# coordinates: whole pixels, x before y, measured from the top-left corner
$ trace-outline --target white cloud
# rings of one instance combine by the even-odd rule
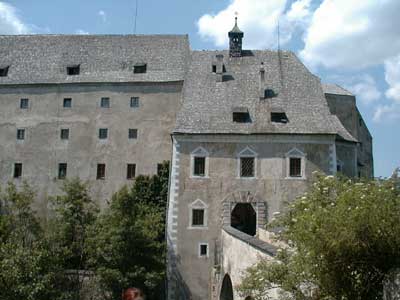
[[[373,121],[378,123],[381,122],[391,122],[395,121],[400,120],[400,106],[397,102],[393,104],[389,105],[382,105],[378,106],[375,112],[373,117]]]
[[[279,18],[281,22],[281,42],[284,43],[289,40],[292,29],[288,18],[281,17],[284,13],[288,0],[231,0],[231,3],[224,9],[215,14],[207,14],[202,16],[197,23],[199,36],[204,39],[212,41],[217,47],[226,47],[228,44],[228,32],[233,28],[235,12],[238,12],[238,23],[239,27],[245,34],[244,43],[244,47],[253,49],[276,48],[277,44],[277,28]],[[301,18],[306,16],[310,0],[297,0],[300,4],[292,6],[290,16],[290,22],[299,22]]]
[[[101,10],[98,12],[98,14],[104,23],[105,21],[106,23],[107,17],[107,15],[105,11]]]
[[[324,0],[314,13],[311,21],[304,38],[305,46],[301,52],[301,56],[310,66],[321,65],[329,68],[333,67],[348,68],[360,68],[382,64],[387,58],[392,57],[400,52],[400,19],[398,16],[400,9],[400,0],[351,0]]]
[[[396,57],[392,58],[385,61],[385,79],[389,86],[389,88],[386,92],[386,97],[400,102],[400,54]]]
[[[77,29],[75,32],[75,34],[80,35],[87,35],[90,33],[86,31],[81,29]]]
[[[312,12],[310,11],[311,1],[313,0],[300,0],[293,3],[292,4],[290,9],[287,13],[286,15],[288,20],[290,21],[304,23],[304,22],[308,22]]]
[[[370,104],[382,98],[382,93],[378,89],[377,84],[375,80],[372,76],[368,74],[363,74],[365,75],[358,76],[354,78],[349,80],[350,84],[349,83],[345,84],[346,88],[352,92],[357,98],[359,100],[365,104]]]
[[[31,33],[31,29],[29,25],[24,24],[17,14],[17,12],[15,8],[9,4],[0,1],[0,34],[24,34]]]

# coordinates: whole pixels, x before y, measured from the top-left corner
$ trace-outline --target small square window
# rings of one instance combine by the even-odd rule
[[[134,72],[135,74],[142,73],[146,73],[147,71],[147,64],[138,64],[134,66]]]
[[[21,178],[22,176],[22,163],[15,163],[14,166],[14,178]]]
[[[106,128],[100,128],[99,131],[99,139],[107,139],[108,137],[108,129]]]
[[[255,175],[255,161],[254,157],[241,157],[240,160],[240,177],[254,177]]]
[[[101,108],[110,108],[110,98],[106,97],[102,97],[104,98],[101,98],[101,102],[100,104]]]
[[[128,180],[131,179],[135,178],[136,174],[136,164],[128,164],[127,167],[127,178]]]
[[[67,69],[67,75],[72,76],[79,75],[80,73],[80,65],[75,65],[71,66],[68,66]]]
[[[139,106],[139,97],[132,97],[130,100],[130,107],[133,108],[138,108]]]
[[[99,180],[104,180],[105,178],[106,165],[104,164],[98,164],[97,167],[97,174],[96,179]]]
[[[20,102],[20,108],[23,109],[28,109],[29,107],[29,99],[23,98],[25,99],[21,99]]]
[[[71,108],[72,106],[72,99],[70,98],[64,98],[63,103],[63,107],[66,108]]]
[[[290,174],[289,172],[290,177],[300,177],[302,176],[301,167],[301,158],[292,158],[294,157],[290,158]]]
[[[192,226],[204,226],[204,209],[193,209],[192,212]]]
[[[137,139],[138,131],[137,129],[129,129],[128,134],[128,138],[131,139]]]
[[[65,163],[61,163],[59,164],[58,175],[58,179],[65,179],[67,175],[67,164]]]
[[[68,140],[69,138],[69,129],[61,129],[60,136],[61,139],[64,140]]]
[[[204,157],[195,157],[193,158],[194,160],[193,175],[195,176],[204,177],[205,175],[205,162],[206,158]]]
[[[199,247],[199,256],[202,257],[208,257],[208,244],[200,244]]]
[[[17,129],[17,140],[24,140],[25,138],[25,129]]]
[[[7,67],[0,67],[0,77],[6,77],[8,76],[9,66],[5,66]]]

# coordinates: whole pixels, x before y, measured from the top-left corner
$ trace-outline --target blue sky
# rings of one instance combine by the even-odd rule
[[[220,0],[171,0],[167,1],[155,0],[138,0],[137,34],[189,34],[192,49],[211,49],[227,47],[227,32],[233,25],[234,13],[238,13],[239,25],[245,33],[245,47],[256,49],[277,49],[277,25],[279,19],[282,48],[294,51],[311,70],[325,82],[338,83],[357,95],[358,106],[374,138],[375,176],[389,176],[395,167],[400,166],[400,133],[396,131],[400,124],[400,18],[396,15],[400,10],[400,1],[396,0]],[[53,34],[134,34],[135,0],[79,0],[26,0],[0,1],[0,34],[46,33]]]

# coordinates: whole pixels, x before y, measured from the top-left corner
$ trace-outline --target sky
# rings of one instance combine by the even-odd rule
[[[277,49],[279,41],[281,49],[293,51],[313,73],[320,77],[323,82],[339,84],[356,95],[358,107],[374,139],[375,176],[388,177],[400,163],[400,123],[400,19],[398,15],[400,8],[400,0],[168,0],[35,0],[26,0],[0,1],[0,34],[189,34],[192,49],[223,49],[228,47],[227,32],[233,27],[235,14],[238,16],[238,25],[245,34],[244,41],[244,49]]]

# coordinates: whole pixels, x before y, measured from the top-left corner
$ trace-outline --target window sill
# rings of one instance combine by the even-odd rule
[[[288,176],[290,177],[285,177],[286,180],[307,180],[307,178],[305,177],[292,177]]]
[[[208,230],[208,226],[188,226],[187,229],[190,230]]]
[[[199,176],[191,175],[190,178],[193,179],[209,179],[209,176]]]
[[[240,177],[236,177],[236,179],[245,180],[254,180],[259,178],[257,177],[242,177],[238,176]]]

